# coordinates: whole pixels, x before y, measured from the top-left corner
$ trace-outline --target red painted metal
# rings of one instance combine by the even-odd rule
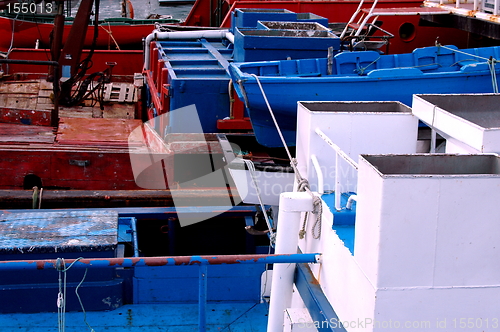
[[[390,40],[389,50],[393,53],[405,53],[413,51],[416,47],[434,46],[437,36],[442,44],[453,44],[460,48],[468,48],[468,33],[457,29],[449,28],[419,26],[420,15],[413,16],[387,16],[378,18],[383,22],[382,28],[396,36]],[[232,5],[221,13],[224,17],[220,25],[222,27],[230,27],[230,13],[237,8],[253,8],[286,9],[297,13],[310,12],[328,18],[330,23],[342,22],[346,24],[359,5],[359,0],[335,1],[286,1],[240,1],[228,0],[223,3]],[[198,0],[185,21],[186,25],[198,25],[205,26],[210,25],[209,19],[211,16],[209,11],[210,1],[204,1]],[[422,5],[422,0],[379,0],[377,8],[417,7]],[[400,34],[400,29],[405,23],[415,26],[415,34],[409,39]],[[368,8],[372,6],[373,1],[366,1],[363,7]],[[216,8],[217,0],[212,0],[212,8]]]
[[[105,62],[113,61],[117,63],[113,70],[113,81],[131,81],[134,73],[141,73],[143,64],[143,52],[138,50],[125,50],[121,51],[111,50],[95,50],[92,59],[93,65],[89,72],[94,72],[103,71],[109,67]],[[40,61],[45,60],[50,56],[50,50],[42,49],[16,49],[11,50],[9,58],[12,59]],[[39,73],[47,76],[48,66],[42,65],[37,65],[29,66],[17,64],[10,64],[7,73],[13,73],[16,75],[23,73]],[[89,54],[86,49],[82,54],[83,58]],[[128,78],[123,76],[130,76]]]
[[[13,22],[14,26],[15,35],[13,47],[20,48],[33,48],[37,39],[41,48],[50,47],[50,35],[54,26],[52,23],[44,23],[16,20],[14,23],[12,19],[4,17],[0,17],[0,47],[0,51],[7,51],[10,46]],[[121,49],[134,49],[139,50],[142,46],[142,39],[146,37],[155,29],[154,22],[142,24],[101,24],[99,27],[99,36],[96,44],[98,48],[114,50],[118,47]],[[83,42],[86,48],[91,46],[94,30],[94,26],[89,26]],[[68,39],[70,25],[65,25],[62,40],[64,45]]]
[[[48,110],[15,109],[3,107],[0,107],[0,123],[21,124],[31,125],[38,126],[50,126],[51,122],[51,112]]]
[[[62,118],[55,141],[52,127],[28,126],[9,124],[0,124],[4,126],[0,131],[0,150],[0,189],[16,189],[23,188],[23,182],[26,175],[31,174],[38,176],[45,188],[59,188],[89,190],[131,190],[142,189],[136,185],[130,161],[130,153],[145,155],[147,160],[150,153],[160,152],[161,144],[152,143],[153,134],[149,140],[142,140],[141,134],[129,136],[136,127],[141,127],[141,120],[107,119]],[[144,176],[148,176],[147,169]],[[12,133],[17,133],[17,137]]]
[[[60,66],[69,66],[71,69],[71,75],[75,75],[77,71],[84,43],[84,39],[88,28],[91,14],[94,3],[94,0],[82,0],[79,6],[77,14],[69,32],[68,39],[72,43],[65,43],[59,59]],[[96,10],[99,10],[98,3],[100,2],[96,2]]]

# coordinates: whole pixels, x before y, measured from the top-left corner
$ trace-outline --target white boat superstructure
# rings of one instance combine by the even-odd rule
[[[489,129],[493,136],[477,135],[471,143],[446,122],[464,118],[462,128],[484,126],[485,113],[477,112],[472,106],[480,106],[479,98],[489,98],[492,104],[498,96],[468,95],[414,95],[413,112],[398,103],[347,102],[299,103],[296,159],[300,177],[307,179],[309,191],[281,193],[277,227],[276,254],[297,253],[321,253],[321,263],[307,266],[275,264],[271,294],[268,331],[384,331],[388,329],[416,331],[449,331],[467,327],[474,330],[495,331],[500,325],[497,303],[500,293],[500,270],[495,266],[500,258],[499,244],[500,226],[496,207],[500,197],[500,157],[496,153],[499,142],[495,135],[497,129]],[[420,120],[432,127],[432,131],[446,139],[446,154],[428,153],[417,140]],[[305,269],[311,273],[312,283],[319,284],[324,302],[313,306],[309,297],[299,290],[298,279]],[[450,117],[435,113],[439,107],[462,108],[450,112]],[[486,137],[475,152],[477,137]],[[415,110],[422,105],[430,110]],[[472,103],[463,102],[464,98],[473,99]],[[490,127],[497,125],[490,120]]]

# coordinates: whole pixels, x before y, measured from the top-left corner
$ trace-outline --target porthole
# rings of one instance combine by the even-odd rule
[[[413,41],[416,35],[416,29],[414,24],[408,22],[404,22],[399,28],[399,36],[404,42],[408,42]]]

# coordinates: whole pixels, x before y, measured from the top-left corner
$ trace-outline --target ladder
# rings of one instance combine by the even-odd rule
[[[372,48],[378,48],[382,42],[388,43],[388,39],[394,37],[394,35],[382,29],[375,24],[379,16],[390,16],[413,15],[429,15],[450,14],[451,10],[435,7],[410,7],[388,8],[376,8],[378,0],[375,0],[370,8],[363,8],[364,0],[361,0],[357,9],[344,28],[340,36],[341,40],[351,40],[356,41],[351,47],[356,48],[363,44],[366,48],[370,48],[366,45],[373,44]],[[386,36],[378,37],[371,36],[374,32],[374,29],[379,30],[386,34]],[[372,39],[375,38],[382,39],[382,41],[367,40],[370,35]]]
[[[366,17],[365,12],[362,7],[364,3],[364,0],[361,0],[356,10],[346,25],[341,34],[339,38],[344,38],[349,30],[351,35],[359,36],[362,30],[365,28],[368,17]],[[367,15],[371,15],[377,4],[379,0],[375,0],[372,5]],[[376,17],[375,20],[371,23],[375,23]],[[356,23],[354,21],[358,18]]]

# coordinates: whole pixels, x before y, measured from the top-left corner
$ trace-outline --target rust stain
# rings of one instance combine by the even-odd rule
[[[304,270],[309,274],[311,282],[311,284],[315,285],[319,285],[319,281],[316,278],[312,272],[312,270],[307,266],[306,270],[305,268]]]

